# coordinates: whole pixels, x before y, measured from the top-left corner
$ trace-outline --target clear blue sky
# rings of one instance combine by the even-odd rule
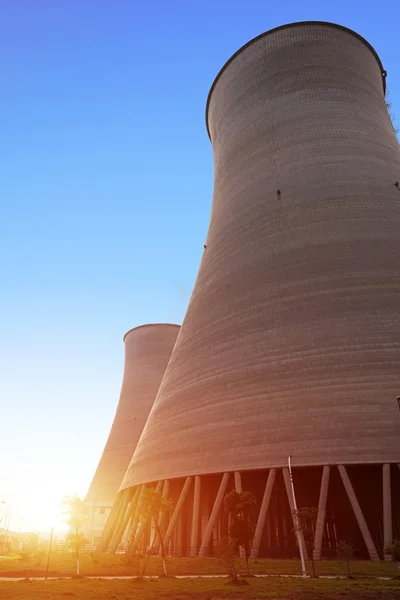
[[[213,168],[211,147],[205,131],[204,110],[208,90],[221,65],[246,41],[272,27],[296,20],[330,20],[352,28],[372,42],[386,67],[394,113],[400,115],[400,2],[391,0],[381,4],[355,0],[322,1],[152,0],[13,0],[0,5],[0,251],[1,259],[0,334],[0,499],[11,501],[25,512],[48,513],[64,493],[85,493],[105,441],[118,398],[123,366],[123,333],[134,326],[148,322],[182,320],[199,265],[211,207]],[[44,510],[43,491],[50,495]],[[49,526],[44,514],[39,526]]]

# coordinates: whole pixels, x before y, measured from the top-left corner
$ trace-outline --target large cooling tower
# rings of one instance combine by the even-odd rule
[[[94,538],[102,530],[136,446],[155,398],[173,349],[179,329],[179,325],[169,324],[149,324],[132,329],[124,336],[125,348],[125,360],[122,386],[119,401],[112,426],[102,455],[85,500],[91,506],[93,514],[89,535]]]
[[[293,504],[287,457],[292,454],[293,476],[299,506],[318,507],[314,555],[334,556],[337,539],[351,539],[360,556],[383,557],[383,547],[400,533],[400,513],[391,514],[400,504],[400,412],[397,398],[400,394],[400,150],[385,103],[385,73],[376,52],[363,38],[346,28],[327,23],[305,22],[280,27],[261,35],[242,47],[223,67],[212,86],[207,103],[207,127],[214,151],[215,179],[213,203],[207,239],[194,291],[163,382],[121,488],[132,495],[134,489],[167,480],[173,497],[180,498],[167,537],[172,552],[207,555],[226,529],[226,520],[220,505],[229,487],[252,491],[260,506],[252,555],[292,556],[297,552],[291,523]]]

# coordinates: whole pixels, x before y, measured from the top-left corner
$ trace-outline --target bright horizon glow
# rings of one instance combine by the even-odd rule
[[[22,494],[13,500],[6,501],[7,507],[12,507],[12,513],[9,530],[15,532],[26,532],[49,533],[53,527],[55,533],[67,533],[68,529],[63,502],[64,496],[73,496],[77,492],[59,495],[50,487],[40,489],[28,499]],[[4,528],[4,520],[0,523],[0,528]]]
[[[133,327],[152,322],[181,323],[193,287],[208,227],[213,183],[213,159],[204,119],[206,96],[221,66],[246,42],[267,30],[292,21],[311,20],[333,21],[355,30],[374,46],[387,71],[392,111],[400,125],[400,43],[396,25],[400,20],[400,3],[389,0],[381,11],[369,9],[362,0],[329,2],[311,0],[268,3],[260,0],[195,0],[188,2],[73,0],[66,2],[17,0],[2,3],[0,26],[1,85],[0,108],[1,157],[0,164],[0,197],[3,205],[0,228],[1,281],[0,308],[0,497],[24,515],[23,531],[66,531],[61,505],[64,496],[77,493],[83,500],[99,460],[113,419],[119,395],[124,361],[123,334]],[[18,530],[19,518],[14,515],[10,526]]]

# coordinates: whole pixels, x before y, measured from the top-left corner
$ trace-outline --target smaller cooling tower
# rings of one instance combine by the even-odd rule
[[[112,426],[103,452],[86,497],[86,501],[90,507],[91,515],[89,530],[87,534],[92,541],[101,533],[109,512],[131,459],[160,385],[179,331],[179,326],[174,324],[148,324],[131,329],[124,337],[125,347],[125,362],[122,386],[119,401]]]

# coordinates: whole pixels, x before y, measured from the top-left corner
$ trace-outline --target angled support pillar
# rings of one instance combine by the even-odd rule
[[[120,492],[117,496],[115,500],[114,504],[111,510],[104,528],[99,542],[97,548],[98,552],[105,552],[107,549],[112,536],[113,530],[115,523],[118,518],[120,508],[123,500],[124,492]]]
[[[176,546],[175,551],[175,556],[181,557],[183,554],[183,515],[182,510],[181,512],[178,519],[177,528]]]
[[[239,494],[242,493],[242,486],[241,475],[240,471],[235,471],[234,474],[235,491]],[[239,546],[239,554],[240,558],[245,558],[245,550],[243,546]]]
[[[374,543],[360,506],[355,493],[346,469],[344,465],[338,465],[338,469],[344,486],[351,505],[365,543],[371,560],[379,561],[379,557]]]
[[[129,505],[128,510],[125,516],[124,530],[122,536],[120,544],[127,547],[135,511],[139,496],[140,490],[140,486],[136,486],[134,494]]]
[[[194,483],[194,491],[193,506],[192,521],[191,536],[190,541],[189,556],[193,557],[197,555],[198,536],[199,522],[200,506],[201,484],[201,480],[200,476],[196,475]]]
[[[234,473],[235,491],[238,493],[242,493],[242,488],[241,475],[240,471],[235,471]]]
[[[391,468],[390,464],[383,464],[382,470],[383,480],[383,518],[384,540],[384,549],[393,542],[392,517],[391,492]],[[392,560],[391,555],[383,554],[386,561]]]
[[[167,498],[169,494],[170,486],[170,482],[169,480],[165,480],[163,486],[162,496],[163,498]],[[167,518],[166,510],[160,510],[159,518],[160,522],[160,527],[165,526],[166,516]]]
[[[130,552],[134,543],[139,522],[143,499],[143,495],[145,488],[145,484],[140,484],[139,489],[138,496],[136,506],[134,507],[134,511],[133,515],[132,520],[131,530],[129,535],[128,546]]]
[[[123,491],[124,495],[119,513],[118,518],[115,523],[109,545],[108,552],[115,553],[115,552],[120,541],[123,533],[122,526],[125,521],[125,515],[129,510],[128,506],[133,494],[133,489],[128,488]]]
[[[199,557],[204,557],[206,554],[208,546],[210,542],[214,525],[218,515],[229,480],[229,473],[225,472],[223,475],[220,485],[209,520],[206,527],[199,552]]]
[[[116,526],[116,530],[110,544],[109,552],[115,553],[123,537],[130,518],[132,513],[132,507],[135,503],[138,495],[138,486],[136,489],[130,488],[126,497],[127,501],[125,510],[121,509],[121,518],[118,525]]]
[[[185,500],[186,498],[192,482],[192,476],[187,477],[182,490],[171,519],[166,532],[164,539],[164,545],[165,549],[167,549],[173,533],[176,524]]]
[[[325,523],[328,488],[330,473],[330,467],[326,464],[323,468],[321,482],[317,516],[315,532],[313,556],[314,560],[319,560],[321,557],[321,552]]]
[[[151,513],[145,513],[143,514],[139,513],[138,518],[138,524],[135,537],[132,542],[130,550],[134,553],[138,549],[141,542],[147,529],[149,522],[151,519]],[[141,513],[143,508],[148,508],[144,504],[145,500],[144,495],[145,495],[143,487],[141,502],[140,507]],[[162,482],[163,481],[159,481],[155,489],[156,493],[161,492]],[[144,547],[146,544],[146,538],[144,541]]]
[[[290,480],[290,476],[288,468],[284,467],[282,470],[286,491],[290,508],[293,524],[294,529],[298,528],[296,520],[294,513],[294,502],[293,497]],[[301,531],[297,533],[301,540],[303,549],[304,559],[308,561],[308,554],[304,538],[303,532]]]
[[[253,541],[250,556],[255,559],[258,555],[263,531],[268,510],[276,474],[276,469],[274,468],[269,470],[268,476],[260,509],[260,511],[257,522]]]
[[[159,526],[161,531],[165,534],[166,527],[167,511],[162,509],[161,509],[159,513]],[[159,536],[158,537],[157,532],[154,539],[154,550],[155,554],[159,553],[160,555],[162,554],[161,549],[161,544]],[[169,493],[170,485],[170,480],[164,480],[163,486],[162,497],[167,498]]]

